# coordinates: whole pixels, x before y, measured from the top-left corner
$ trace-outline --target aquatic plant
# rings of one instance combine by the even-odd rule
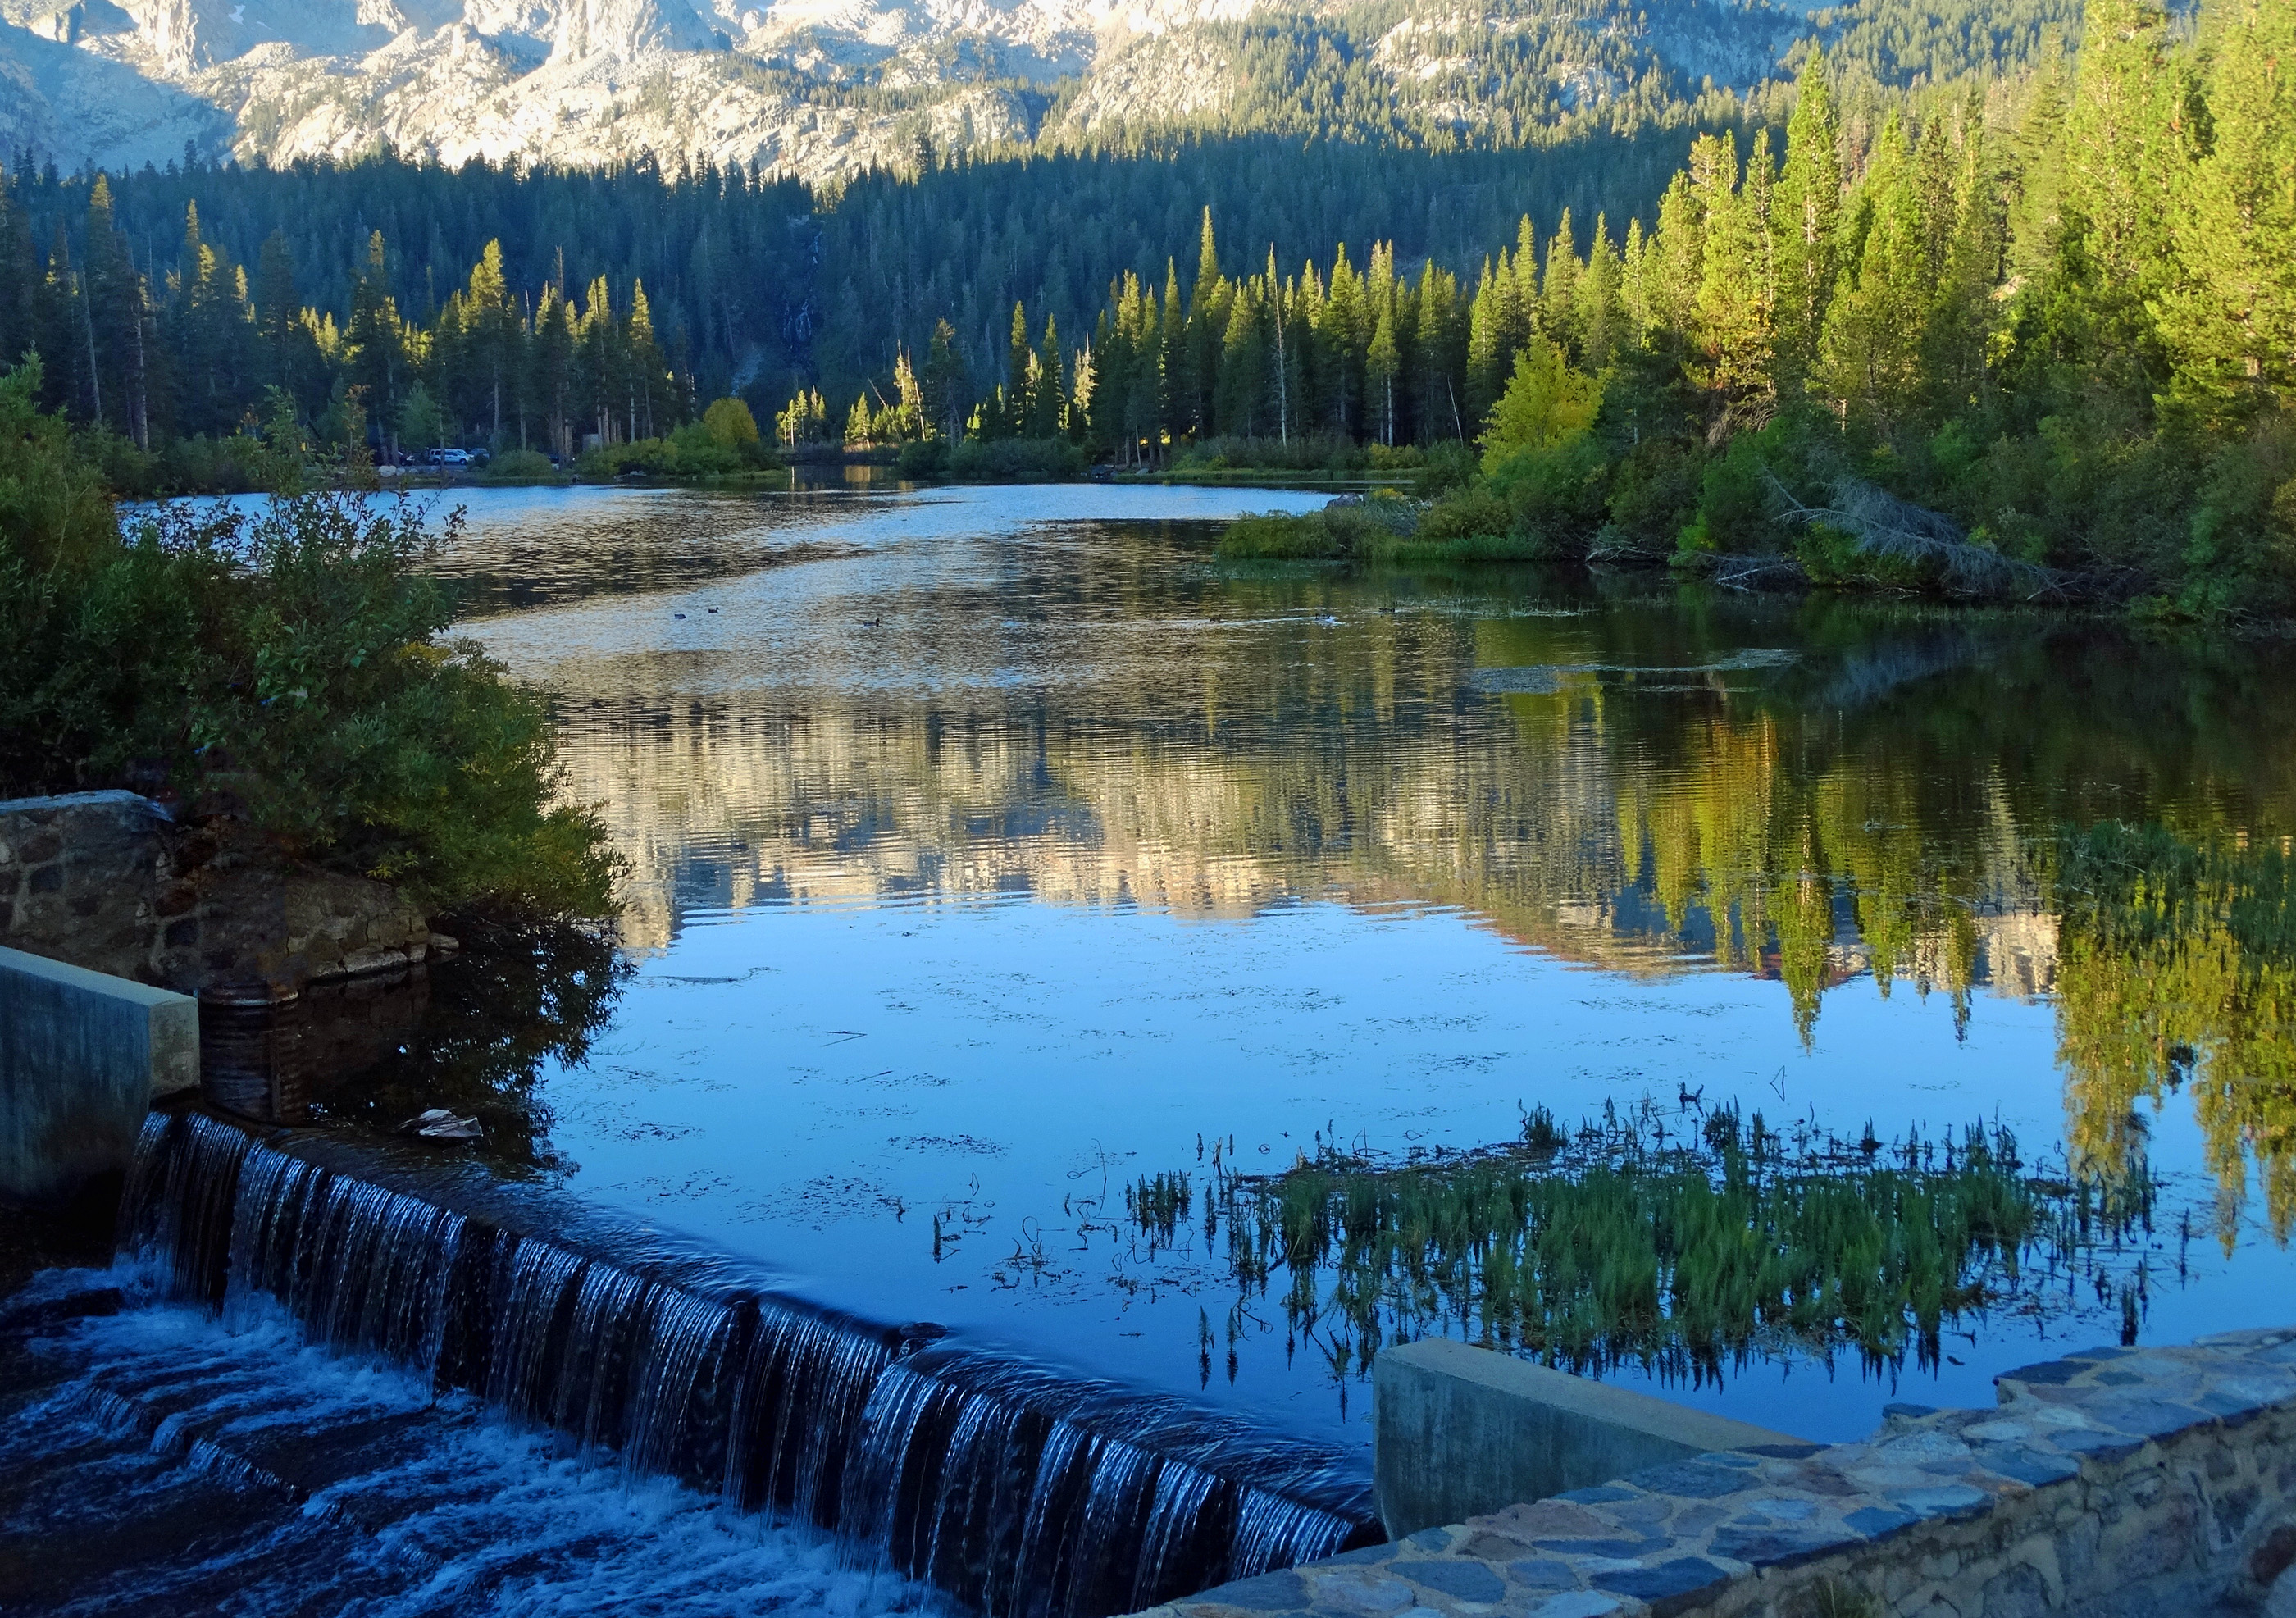
[[[2049,1313],[2076,1281],[2095,1286],[2100,1307],[2120,1302],[2125,1335],[2133,1340],[2149,1284],[2141,1262],[2128,1276],[2106,1260],[2150,1228],[2157,1187],[2140,1160],[2111,1183],[2047,1173],[2025,1162],[2007,1129],[1974,1123],[1953,1134],[1844,1139],[1801,1123],[1784,1132],[1733,1107],[1702,1113],[1693,1102],[1675,1112],[1647,1105],[1563,1130],[1544,1107],[1526,1115],[1521,1140],[1488,1148],[1384,1160],[1323,1143],[1277,1174],[1233,1173],[1216,1159],[1200,1189],[1183,1173],[1144,1178],[1128,1196],[1134,1220],[1155,1244],[1166,1244],[1201,1210],[1206,1248],[1239,1287],[1239,1309],[1276,1299],[1292,1343],[1311,1340],[1341,1374],[1368,1362],[1381,1343],[1429,1335],[1461,1335],[1584,1374],[1632,1362],[1669,1376],[1704,1382],[1749,1358],[1855,1356],[1869,1370],[1938,1363],[1948,1326],[2002,1310]]]

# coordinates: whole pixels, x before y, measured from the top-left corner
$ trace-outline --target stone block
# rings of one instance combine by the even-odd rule
[[[1382,1520],[1392,1537],[1585,1488],[1714,1451],[1801,1443],[1798,1439],[1456,1342],[1431,1340],[1385,1348],[1374,1363],[1374,1471]],[[1718,1467],[1692,1466],[1683,1473],[1685,1482],[1721,1493],[1734,1484]]]
[[[196,1003],[188,997],[0,947],[0,1196],[28,1203],[67,1201],[94,1179],[125,1170],[152,1098],[198,1086],[199,1032]]]

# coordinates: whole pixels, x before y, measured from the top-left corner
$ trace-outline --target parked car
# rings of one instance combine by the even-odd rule
[[[439,448],[430,451],[430,459],[432,464],[446,467],[467,467],[472,463],[470,452],[459,448]]]

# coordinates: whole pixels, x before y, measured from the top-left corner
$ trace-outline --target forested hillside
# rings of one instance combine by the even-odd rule
[[[1095,437],[1145,458],[1191,437],[1324,435],[1427,443],[1479,432],[1481,474],[1424,514],[1397,513],[1394,537],[1488,554],[1673,563],[1750,582],[1766,572],[2028,597],[2124,597],[2173,614],[2282,613],[2296,606],[2296,7],[2216,0],[2188,30],[2135,0],[2091,0],[2079,70],[2035,73],[2008,94],[1936,95],[1862,137],[1841,119],[1820,62],[1807,69],[1784,142],[1702,136],[1663,195],[1653,228],[1554,238],[1494,253],[1470,298],[1439,266],[1407,282],[1378,257],[1359,281],[1344,259],[1166,293],[1126,285],[1098,326],[1089,414]],[[1357,521],[1321,525],[1331,549],[1360,552],[1386,542]],[[1316,550],[1316,533],[1279,529],[1269,541],[1290,554]]]
[[[103,420],[127,436],[229,432],[274,382],[315,420],[349,364],[363,298],[389,300],[401,349],[414,351],[493,242],[499,245],[502,292],[529,339],[548,307],[587,306],[601,278],[611,306],[627,314],[643,286],[656,341],[687,400],[746,390],[762,417],[802,385],[846,399],[871,382],[888,386],[898,351],[921,354],[937,322],[947,321],[969,365],[986,374],[1000,364],[1015,300],[1082,337],[1115,278],[1128,272],[1160,282],[1170,257],[1193,267],[1197,218],[1209,205],[1242,253],[1275,247],[1288,262],[1335,240],[1386,240],[1464,273],[1524,215],[1648,211],[1688,148],[1689,135],[1660,131],[1633,138],[1593,136],[1544,152],[1414,153],[1366,144],[1193,141],[1144,158],[1076,154],[952,165],[913,180],[872,175],[819,201],[801,185],[729,171],[450,169],[390,160],[278,168],[178,165],[106,177],[102,208],[89,177],[20,171],[0,193],[0,354],[42,349],[50,404]],[[456,442],[491,437],[494,410],[464,411],[451,383],[440,389]],[[371,396],[373,420],[391,421],[398,371],[384,365]],[[196,340],[228,360],[193,359],[183,348],[205,321],[217,335]],[[509,403],[514,439],[524,397]],[[161,381],[129,382],[138,364]]]

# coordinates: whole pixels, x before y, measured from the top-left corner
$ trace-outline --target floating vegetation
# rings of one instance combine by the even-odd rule
[[[1290,1350],[1311,1342],[1341,1376],[1366,1367],[1381,1343],[1427,1335],[1464,1336],[1582,1374],[1636,1364],[1667,1378],[1704,1383],[1751,1359],[1856,1357],[1868,1372],[1939,1364],[1947,1329],[1976,1315],[2018,1311],[2041,1318],[2087,1307],[2118,1314],[2124,1341],[2134,1341],[2148,1300],[2145,1253],[2159,1187],[2142,1162],[2112,1180],[2047,1173],[2021,1161],[2013,1134],[1997,1125],[1883,1142],[1870,1126],[1851,1140],[1800,1124],[1782,1132],[1734,1109],[1663,1111],[1650,1104],[1565,1129],[1543,1107],[1526,1115],[1521,1139],[1496,1147],[1383,1160],[1324,1143],[1278,1174],[1231,1172],[1215,1140],[1201,1185],[1186,1172],[1144,1177],[1127,1193],[1130,1216],[1152,1249],[1196,1243],[1238,1285],[1230,1335],[1272,1302],[1283,1314]]]

